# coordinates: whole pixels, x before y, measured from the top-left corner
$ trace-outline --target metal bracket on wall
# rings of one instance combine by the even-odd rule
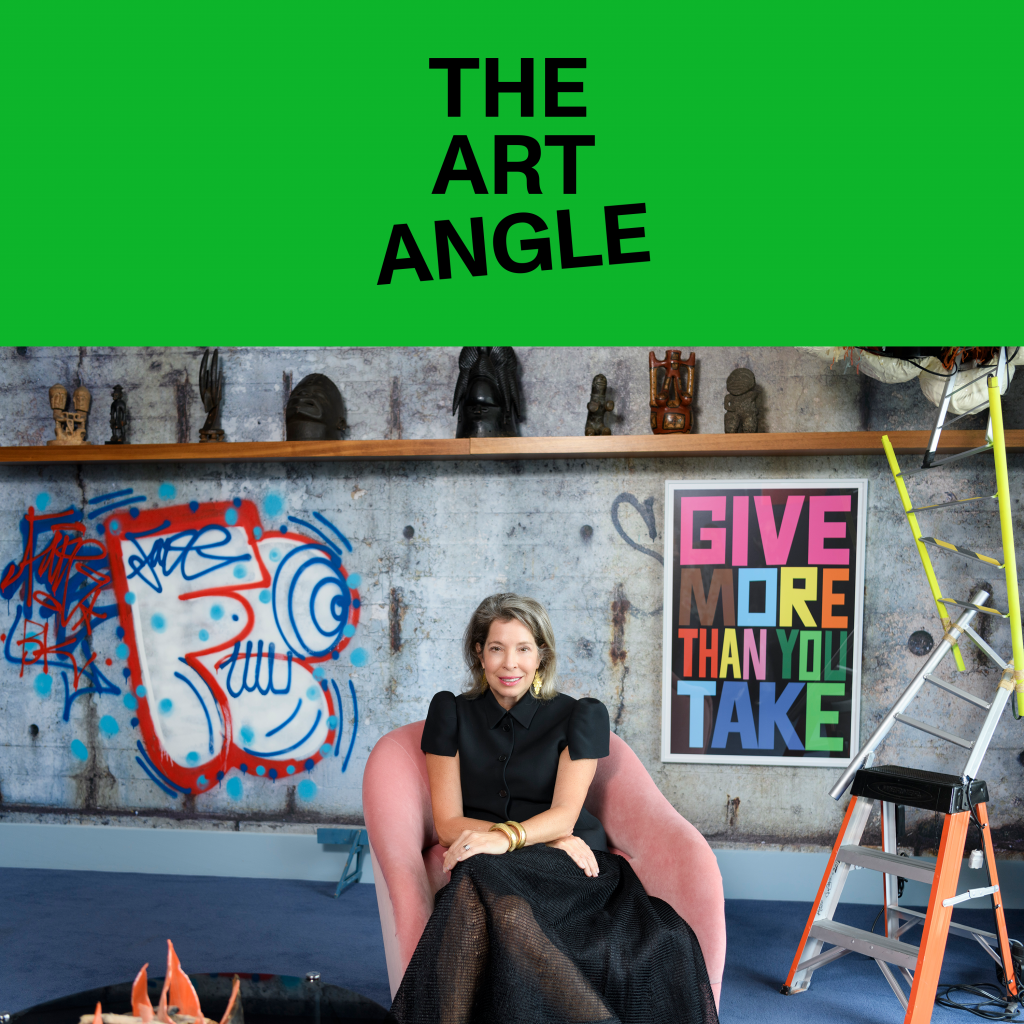
[[[367,846],[367,834],[365,828],[317,828],[317,842],[323,845],[338,845],[351,847],[334,895],[336,899],[352,885],[358,882],[361,876],[363,860]]]

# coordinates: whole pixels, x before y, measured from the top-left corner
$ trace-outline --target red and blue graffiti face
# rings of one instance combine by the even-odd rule
[[[353,681],[347,681],[351,713],[345,717],[336,663],[353,638],[360,619],[359,575],[348,573],[342,561],[351,544],[326,517],[313,512],[314,522],[293,517],[277,531],[263,531],[255,504],[241,500],[143,509],[144,496],[124,497],[131,489],[92,499],[98,508],[42,514],[31,507],[22,522],[23,552],[0,576],[0,596],[18,602],[11,625],[0,637],[6,662],[19,665],[21,675],[35,668],[37,692],[48,695],[55,674],[64,682],[64,721],[76,699],[86,694],[121,696],[141,734],[136,762],[168,796],[202,793],[217,785],[231,769],[272,780],[309,771],[326,756],[342,757],[342,733],[347,732],[342,772],[348,767],[358,726],[358,708]],[[98,630],[118,626],[115,658],[99,659],[95,650]],[[347,656],[354,666],[365,664],[365,651],[358,647]],[[78,739],[71,741],[71,753],[84,760],[89,753]],[[86,520],[98,519],[95,538],[86,538]],[[315,793],[316,785],[304,781],[299,796]],[[228,786],[229,795],[239,796],[237,775]]]
[[[111,578],[128,652],[130,681],[145,746],[163,779],[197,794],[213,787],[230,768],[273,778],[307,770],[332,751],[339,737],[341,693],[325,671],[350,641],[359,619],[360,600],[342,563],[342,544],[348,542],[325,521],[321,540],[293,532],[263,532],[253,503],[238,501],[145,510],[132,519],[113,512],[103,523],[110,560]]]

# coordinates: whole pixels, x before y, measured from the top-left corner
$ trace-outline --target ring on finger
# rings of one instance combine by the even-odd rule
[[[465,846],[464,844],[464,850],[468,851],[471,849],[470,845],[466,844]]]

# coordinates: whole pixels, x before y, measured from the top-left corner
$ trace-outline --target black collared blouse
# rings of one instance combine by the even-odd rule
[[[464,816],[491,821],[522,821],[551,808],[560,752],[568,746],[572,760],[606,757],[609,753],[609,720],[606,706],[594,698],[575,699],[561,692],[550,700],[540,701],[529,691],[507,712],[490,691],[476,698],[441,690],[432,697],[420,745],[425,753],[454,757],[459,754]],[[602,823],[584,807],[572,832],[595,850],[608,850]]]

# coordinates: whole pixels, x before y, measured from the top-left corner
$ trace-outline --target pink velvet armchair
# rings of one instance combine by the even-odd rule
[[[723,886],[715,855],[700,833],[673,808],[628,745],[612,733],[609,757],[601,759],[585,805],[604,825],[611,851],[626,857],[649,894],[665,900],[691,925],[699,940],[717,1003],[720,994],[726,947]],[[443,854],[433,822],[426,764],[419,745],[424,723],[420,720],[382,736],[371,753],[364,772],[363,801],[392,997],[396,992],[431,912],[435,893],[448,882],[449,876],[441,870]]]

